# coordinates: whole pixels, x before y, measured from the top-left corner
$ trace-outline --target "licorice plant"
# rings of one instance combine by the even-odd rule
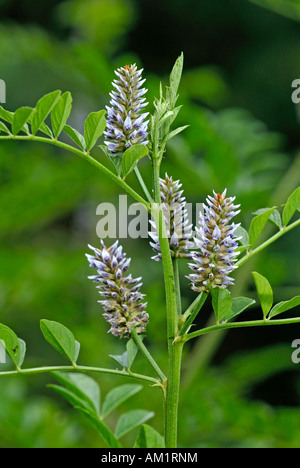
[[[72,364],[66,366],[30,368],[23,367],[26,349],[25,343],[6,325],[0,325],[0,338],[15,368],[0,372],[0,376],[48,373],[61,384],[50,386],[65,398],[93,424],[108,447],[122,448],[120,440],[130,429],[142,426],[134,447],[177,447],[178,408],[183,347],[186,343],[203,335],[231,328],[286,325],[300,322],[300,318],[276,318],[281,314],[300,304],[300,296],[274,306],[272,289],[267,279],[257,272],[252,272],[263,314],[260,321],[237,321],[237,317],[256,301],[245,297],[232,298],[230,290],[241,265],[299,225],[300,188],[294,191],[285,204],[281,214],[277,207],[262,209],[254,216],[248,232],[238,221],[241,208],[229,185],[220,193],[211,190],[198,216],[198,222],[194,229],[181,183],[170,175],[161,173],[162,158],[168,158],[167,142],[188,127],[172,128],[180,109],[177,103],[183,65],[183,54],[177,60],[171,73],[169,86],[164,90],[161,85],[159,96],[154,102],[152,115],[149,110],[143,70],[139,70],[135,64],[118,68],[107,108],[90,114],[85,121],[83,135],[67,124],[73,103],[70,92],[55,91],[41,98],[35,108],[23,107],[13,112],[0,108],[0,140],[39,142],[55,146],[79,156],[91,164],[104,176],[108,177],[146,209],[149,215],[149,244],[154,253],[148,262],[157,261],[163,268],[165,293],[165,312],[167,327],[168,369],[161,369],[143,342],[152,313],[143,292],[142,278],[135,278],[129,271],[134,269],[134,262],[127,258],[118,240],[100,240],[99,245],[90,246],[86,256],[93,273],[89,276],[99,291],[99,310],[108,324],[102,323],[109,333],[124,341],[126,350],[122,356],[113,356],[119,368],[87,367],[77,363],[80,346],[69,329],[59,323],[48,320],[41,320],[41,330],[46,340]],[[137,410],[121,417],[114,432],[107,425],[104,418],[122,402],[141,389],[140,385],[128,384],[111,389],[100,409],[98,384],[87,375],[92,373],[118,376],[160,388],[164,404],[164,427],[161,435],[145,423],[153,414],[143,410]],[[190,270],[185,279],[195,293],[195,300],[186,310],[182,310],[179,270],[182,262],[186,262]],[[213,325],[200,329],[195,326],[195,320],[210,295],[216,320]],[[132,369],[138,349],[151,365],[154,375],[137,374]],[[139,161],[146,156],[151,163],[153,187],[147,187],[138,168]],[[279,230],[262,244],[257,245],[261,233],[270,219]],[[99,146],[113,169],[90,154],[103,134],[103,141]],[[141,189],[139,194],[126,180],[131,172],[135,173]],[[59,137],[63,132],[72,140],[69,144]],[[50,115],[51,125],[45,122]]]

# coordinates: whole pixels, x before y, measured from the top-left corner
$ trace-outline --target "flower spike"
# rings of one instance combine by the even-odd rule
[[[192,224],[189,224],[188,212],[186,208],[186,200],[181,189],[182,186],[179,180],[175,181],[166,174],[164,179],[160,179],[160,192],[163,210],[171,252],[173,257],[183,257],[190,258],[188,251],[195,245],[189,239],[192,237]],[[149,234],[153,241],[150,244],[154,251],[158,253],[152,258],[157,261],[161,260],[159,237],[157,232],[155,223],[151,220],[150,223],[153,229]]]
[[[115,73],[118,77],[112,83],[115,90],[110,93],[111,100],[109,108],[107,105],[107,112],[108,118],[106,131],[104,132],[105,142],[111,154],[123,153],[127,149],[134,145],[141,144],[148,145],[148,127],[149,121],[145,120],[150,113],[141,113],[141,110],[148,105],[145,96],[147,89],[142,87],[146,80],[141,79],[143,70],[138,70],[135,64],[130,66],[126,66],[118,69]]]
[[[111,327],[109,332],[116,336],[125,337],[130,337],[133,326],[139,335],[145,332],[149,317],[146,311],[147,303],[141,303],[145,295],[139,292],[142,285],[141,278],[133,279],[131,275],[124,276],[130,265],[131,259],[126,259],[126,254],[122,252],[122,247],[116,241],[111,247],[107,248],[102,240],[100,249],[89,246],[95,255],[86,254],[90,267],[97,268],[97,275],[88,277],[98,284],[99,294],[106,299],[99,301],[102,305],[105,312],[103,316],[109,323]]]
[[[209,289],[219,287],[225,289],[235,282],[229,275],[236,268],[235,263],[240,252],[236,251],[239,239],[235,234],[236,230],[241,224],[230,223],[231,219],[241,211],[236,211],[241,205],[234,205],[235,197],[226,198],[226,189],[221,195],[213,192],[214,197],[208,196],[206,201],[207,205],[203,204],[204,210],[204,214],[200,213],[199,227],[196,228],[196,236],[194,239],[195,243],[199,250],[192,253],[194,263],[188,264],[193,273],[186,277],[191,280],[193,290],[200,292],[204,291],[209,292]]]

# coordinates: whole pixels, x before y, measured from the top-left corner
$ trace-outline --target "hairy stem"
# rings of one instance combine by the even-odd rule
[[[213,326],[202,329],[184,336],[180,338],[181,341],[186,342],[190,340],[199,336],[203,335],[217,331],[236,328],[256,327],[261,326],[291,325],[290,324],[300,323],[300,317],[296,318],[275,320],[262,320],[252,321],[238,322],[226,323]]]
[[[182,359],[182,351],[184,343],[179,342],[175,343],[172,340],[172,345],[169,352],[169,365],[165,409],[165,440],[166,448],[176,448],[177,446],[178,411],[180,388],[181,365]]]
[[[153,203],[153,199],[149,192],[144,180],[137,166],[136,166],[134,170],[136,177],[145,196],[149,203]]]
[[[178,257],[174,257],[172,260],[173,262],[173,266],[175,285],[176,295],[177,309],[177,313],[178,317],[180,317],[182,313],[181,294],[180,280],[179,265],[179,261]]]
[[[0,372],[0,376],[17,375],[35,375],[39,374],[55,372],[60,371],[70,372],[74,372],[95,373],[112,375],[119,376],[123,376],[141,381],[143,381],[153,385],[157,385],[162,386],[159,380],[155,378],[139,374],[134,373],[124,370],[120,370],[101,368],[82,366],[51,366],[49,367],[34,368],[26,369],[22,369],[11,371]]]
[[[260,252],[269,246],[285,234],[290,231],[296,227],[300,225],[300,219],[285,227],[284,227],[278,232],[273,236],[266,241],[255,249],[249,252],[242,258],[236,263],[236,266],[241,266],[252,257]]]
[[[131,335],[134,341],[148,361],[155,371],[159,377],[161,379],[162,383],[166,381],[166,377],[144,344],[141,338],[138,334],[134,328],[132,328],[131,331]]]
[[[178,327],[178,309],[177,300],[178,294],[174,273],[173,265],[161,203],[159,180],[160,174],[160,163],[158,159],[153,159],[153,177],[155,205],[153,210],[153,214],[159,237],[162,258],[166,295],[167,318],[168,354],[168,367],[167,384],[165,402],[165,442],[167,448],[177,448],[177,442],[178,406],[179,398],[179,389],[182,349],[182,343],[174,343],[174,339],[177,333]]]
[[[195,319],[198,314],[203,306],[208,296],[208,293],[204,292],[202,292],[195,300],[187,310],[184,315],[187,319],[182,328],[180,331],[179,335],[182,336],[186,334],[189,330]]]

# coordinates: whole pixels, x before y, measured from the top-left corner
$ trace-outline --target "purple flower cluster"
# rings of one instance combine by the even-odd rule
[[[89,246],[95,255],[86,254],[90,266],[97,269],[97,275],[88,277],[98,284],[99,292],[104,299],[98,302],[102,304],[105,312],[103,316],[109,323],[111,327],[109,332],[116,336],[125,337],[130,337],[133,326],[139,334],[144,333],[148,322],[149,316],[146,311],[147,303],[141,303],[145,295],[139,292],[142,285],[140,282],[142,278],[133,279],[131,275],[124,276],[130,265],[131,259],[126,259],[126,254],[122,252],[122,247],[116,241],[111,247],[107,248],[102,240],[100,249]]]
[[[173,257],[189,257],[188,251],[195,245],[189,240],[192,235],[192,224],[189,224],[188,213],[186,207],[186,200],[181,189],[182,186],[179,181],[175,181],[166,174],[164,179],[160,179],[160,191],[162,206],[171,252]],[[150,244],[154,251],[159,253],[152,258],[157,261],[161,260],[161,258],[159,238],[154,221],[150,221],[153,230],[149,234],[153,240]]]
[[[196,232],[195,243],[199,250],[191,254],[194,262],[188,265],[194,272],[188,276],[192,283],[192,289],[199,292],[204,291],[209,292],[210,288],[220,287],[224,289],[233,284],[234,280],[228,275],[236,268],[235,263],[240,252],[236,251],[239,239],[235,234],[236,229],[241,225],[239,224],[230,223],[231,219],[241,211],[236,211],[241,205],[234,205],[235,197],[226,198],[226,189],[222,195],[214,193],[214,197],[210,196],[206,199],[207,207],[204,203],[204,214],[200,213],[200,217],[199,228],[196,228]]]
[[[111,154],[122,153],[131,146],[139,144],[148,145],[148,127],[149,121],[145,120],[150,113],[140,113],[141,110],[148,105],[144,96],[147,92],[147,88],[141,88],[146,80],[142,79],[142,74],[143,70],[137,70],[137,66],[135,65],[127,66],[118,69],[115,73],[118,78],[111,82],[115,90],[110,93],[111,100],[110,105],[107,109],[108,118],[106,131],[104,132],[105,142]]]

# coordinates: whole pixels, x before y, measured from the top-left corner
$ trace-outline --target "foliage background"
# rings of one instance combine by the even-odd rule
[[[226,186],[243,205],[243,225],[248,228],[252,212],[263,207],[282,203],[300,182],[299,133],[299,110],[291,101],[291,82],[300,76],[300,9],[298,1],[260,0],[246,1],[222,0],[104,0],[32,1],[0,0],[0,40],[1,78],[7,82],[7,108],[13,110],[23,105],[34,105],[42,95],[55,89],[70,90],[75,101],[70,123],[81,131],[86,114],[106,106],[115,67],[134,62],[144,67],[151,100],[158,93],[159,80],[166,80],[173,63],[183,49],[186,56],[180,100],[184,107],[178,123],[192,126],[171,144],[162,168],[182,180],[188,201],[201,202],[212,189],[221,190]],[[44,318],[60,321],[70,328],[82,344],[81,363],[105,366],[114,365],[107,354],[123,351],[123,343],[107,335],[107,327],[102,317],[95,288],[85,277],[90,273],[84,255],[87,243],[96,244],[97,205],[104,201],[118,202],[118,188],[103,178],[84,162],[55,149],[36,144],[9,143],[0,145],[0,307],[1,321],[15,330],[28,344],[27,365],[59,364],[64,362],[44,341],[39,330],[39,319]],[[186,350],[189,355],[184,369],[178,444],[185,447],[300,447],[299,368],[291,362],[291,342],[300,336],[300,325],[291,327],[235,330],[219,339],[205,339]],[[0,447],[102,447],[98,437],[86,422],[46,387],[49,376],[25,378],[12,378],[1,381],[0,415]],[[269,279],[275,291],[275,302],[300,294],[299,232],[293,232],[259,256],[252,266],[241,269],[234,292],[256,297],[249,273],[254,267]],[[134,274],[143,275],[151,316],[147,342],[162,366],[166,366],[164,299],[160,266],[150,261],[151,251],[146,241],[126,239],[123,245],[133,260]],[[130,402],[130,408],[144,407],[157,413],[152,425],[162,431],[162,409],[160,391],[146,388]],[[123,380],[103,377],[97,379],[104,393]],[[184,304],[188,305],[194,297],[184,277],[186,270],[183,266],[182,275]],[[142,170],[150,185],[150,165],[145,161]],[[208,305],[198,323],[204,324],[211,312]],[[137,372],[147,365],[140,356],[136,364]],[[257,318],[261,312],[253,309],[244,318]],[[119,415],[114,412],[110,424],[115,424]],[[124,440],[125,445],[131,445],[133,435]]]

